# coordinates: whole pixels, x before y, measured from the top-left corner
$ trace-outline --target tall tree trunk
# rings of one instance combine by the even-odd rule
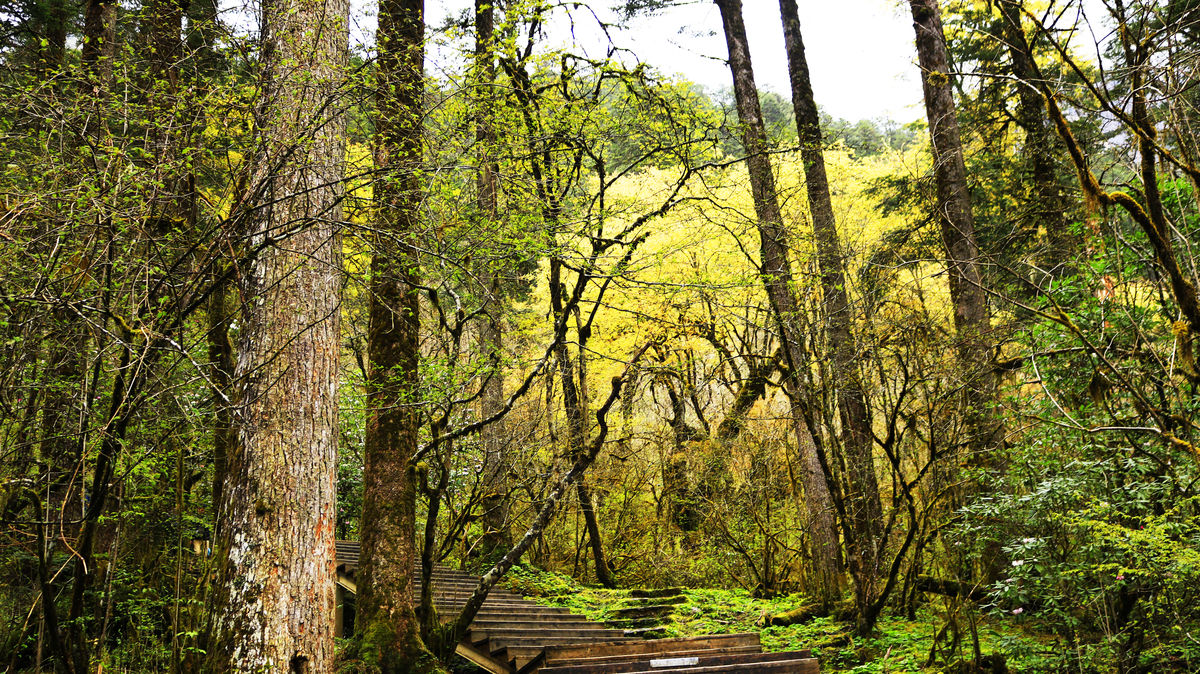
[[[212,389],[212,403],[214,410],[212,429],[213,463],[213,475],[211,499],[214,509],[222,502],[227,463],[236,439],[233,430],[229,400],[231,393],[231,377],[235,368],[233,350],[228,331],[230,317],[227,312],[227,297],[225,282],[218,280],[209,298],[207,315],[208,321],[207,343],[209,363],[209,378]],[[221,519],[214,518],[214,538]]]
[[[365,443],[364,494],[361,534],[362,551],[356,624],[359,660],[381,672],[440,671],[437,662],[421,642],[420,627],[412,602],[416,533],[416,455],[420,420],[418,367],[419,351],[419,262],[415,249],[421,193],[420,184],[424,9],[424,0],[380,0],[377,36],[379,54],[376,99],[376,166],[381,176],[374,186],[376,227],[373,250],[368,335],[368,412]]]
[[[86,0],[81,50],[81,60],[87,82],[92,88],[92,93],[102,93],[107,87],[112,77],[116,43],[116,17],[117,3],[113,0]]]
[[[872,608],[879,592],[882,509],[874,463],[870,412],[856,363],[858,355],[853,332],[853,316],[846,287],[844,263],[824,164],[822,136],[818,111],[813,95],[795,0],[780,0],[792,95],[820,275],[831,381],[835,389],[842,429],[842,445],[848,473],[843,528],[848,551],[848,566],[854,580],[859,632],[872,631],[876,614]]]
[[[43,72],[52,71],[63,66],[65,59],[69,16],[68,11],[68,4],[66,0],[47,0],[42,21],[41,32],[45,41],[39,47],[39,67]]]
[[[262,46],[263,97],[257,121],[263,140],[256,158],[258,195],[247,218],[247,249],[260,251],[243,272],[241,336],[238,352],[236,413],[238,441],[230,453],[220,512],[222,526],[218,540],[219,586],[215,596],[209,670],[225,672],[328,672],[334,669],[334,539],[336,512],[341,244],[339,228],[344,157],[343,120],[337,95],[347,65],[347,0],[269,0],[263,5]]]
[[[1076,251],[1076,240],[1067,229],[1064,200],[1054,167],[1056,151],[1054,130],[1040,92],[1029,83],[1036,79],[1036,69],[1031,56],[1025,51],[1028,44],[1022,23],[1023,0],[1001,0],[997,4],[1002,20],[1002,33],[1010,55],[1012,76],[1018,81],[1018,99],[1017,122],[1025,134],[1022,152],[1024,156],[1025,168],[1033,190],[1027,205],[1033,228],[1046,233],[1046,251],[1041,261],[1052,274],[1060,275],[1071,270],[1070,262]]]
[[[761,277],[780,331],[788,373],[783,384],[793,407],[791,417],[801,458],[801,474],[806,498],[812,566],[809,571],[810,593],[826,606],[830,606],[839,595],[840,579],[838,541],[834,518],[834,506],[812,429],[804,411],[809,393],[805,385],[808,364],[800,336],[798,308],[789,287],[792,276],[788,255],[788,245],[767,148],[767,142],[739,0],[716,0],[722,18],[734,88],[760,236]]]
[[[910,0],[932,149],[937,196],[938,219],[946,252],[950,291],[954,309],[958,357],[966,378],[963,402],[967,449],[971,454],[966,457],[950,457],[945,464],[955,466],[964,461],[969,464],[986,466],[995,461],[994,451],[1000,442],[1001,432],[994,415],[995,377],[991,372],[988,339],[990,320],[979,262],[980,252],[977,243],[963,152],[952,91],[948,59],[937,0]],[[956,480],[951,467],[946,478],[951,484]]]
[[[485,231],[496,228],[498,219],[498,166],[493,154],[496,140],[494,125],[494,90],[496,75],[494,56],[494,0],[475,0],[476,57],[476,143],[479,150],[476,176],[479,217],[486,224]],[[486,530],[483,539],[483,554],[489,558],[501,554],[513,545],[509,519],[508,478],[510,458],[506,450],[507,443],[504,422],[500,420],[484,428],[480,438],[484,453],[485,494],[482,505],[484,510],[482,521]],[[484,274],[487,309],[478,337],[479,351],[493,362],[491,373],[480,400],[480,417],[485,419],[493,416],[504,407],[504,377],[501,363],[503,352],[503,297],[500,275],[490,263]]]

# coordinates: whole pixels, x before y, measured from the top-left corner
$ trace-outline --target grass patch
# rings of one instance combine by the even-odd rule
[[[934,642],[945,625],[945,615],[936,601],[919,610],[914,621],[887,613],[880,621],[876,635],[864,639],[853,636],[853,624],[830,617],[816,618],[800,625],[765,626],[766,618],[805,603],[803,595],[791,595],[765,599],[754,597],[744,590],[686,589],[681,592],[686,601],[677,605],[663,626],[666,637],[745,632],[758,632],[765,651],[809,650],[820,659],[823,672],[870,673],[930,673],[947,671],[946,656],[940,656],[927,668]],[[584,586],[565,574],[542,571],[523,564],[511,570],[500,583],[504,588],[548,605],[565,607],[592,620],[605,621],[628,602],[629,592]],[[990,616],[977,617],[976,630],[979,636],[981,654],[1001,654],[1012,671],[1030,672],[1049,671],[1047,656],[1054,650],[1051,640],[1035,631],[1036,625]],[[970,634],[962,634],[962,652],[971,657]],[[968,630],[965,617],[961,622],[963,630]]]

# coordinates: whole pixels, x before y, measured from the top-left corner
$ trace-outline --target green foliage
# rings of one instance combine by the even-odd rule
[[[791,651],[810,650],[820,659],[823,672],[883,673],[888,672],[936,672],[942,669],[929,663],[930,653],[943,619],[933,604],[920,610],[914,619],[886,615],[875,636],[864,639],[853,636],[853,621],[821,616],[800,624],[783,627],[763,625],[767,618],[805,601],[801,595],[783,595],[768,599],[754,597],[744,590],[691,589],[683,591],[684,602],[676,605],[664,627],[663,636],[672,637],[748,632],[759,632],[766,651]],[[628,592],[584,586],[562,574],[540,570],[526,565],[515,567],[502,582],[505,589],[525,595],[549,605],[565,607],[596,621],[608,620],[628,596]],[[1056,667],[1053,648],[1029,629],[1028,621],[1017,621],[999,614],[980,618],[976,627],[983,653],[1004,655],[1013,671],[1050,671]]]

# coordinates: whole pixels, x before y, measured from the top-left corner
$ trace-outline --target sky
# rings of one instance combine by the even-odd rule
[[[893,0],[810,0],[799,2],[800,21],[815,97],[819,106],[834,116],[848,119],[881,118],[908,121],[922,115],[920,81],[915,60],[912,24],[906,6],[902,8]],[[641,20],[628,28],[641,59],[667,72],[677,72],[711,88],[730,87],[730,73],[722,60],[727,56],[719,11],[710,0],[678,8],[663,16]],[[743,9],[757,84],[788,96],[790,90],[778,3],[774,0],[746,0]]]
[[[832,116],[848,119],[887,119],[906,123],[923,115],[912,28],[907,6],[895,0],[801,0],[798,4],[813,88],[818,105]],[[653,17],[636,18],[613,34],[613,43],[667,74],[679,74],[712,90],[731,87],[730,73],[723,61],[727,54],[718,10],[712,0],[695,0]],[[743,10],[758,87],[789,95],[789,84],[777,0],[744,0]],[[578,14],[573,24],[563,21],[548,26],[549,37],[564,46],[574,38],[575,47],[601,57],[608,43],[593,20]],[[471,0],[428,0],[427,19],[434,26],[449,14],[460,14],[471,5]],[[595,10],[604,21],[617,21],[616,15],[604,9]],[[588,3],[598,8],[612,0]]]

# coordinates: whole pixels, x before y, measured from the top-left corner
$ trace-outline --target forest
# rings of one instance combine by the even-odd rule
[[[809,66],[832,56],[806,48],[797,0],[778,0],[782,50],[750,54],[745,14],[758,0],[478,0],[425,6],[425,0],[260,0],[0,0],[0,666],[9,672],[482,672],[454,654],[491,592],[512,592],[612,623],[630,596],[672,596],[644,637],[755,632],[766,651],[808,650],[825,672],[1200,672],[1200,298],[1200,0],[912,0],[897,2],[923,104],[910,120],[840,119],[813,92]],[[722,86],[705,86],[640,57],[625,28],[698,3],[726,50],[709,56]],[[438,610],[429,584],[446,567],[481,578],[453,611]],[[352,633],[342,622],[341,541],[358,542]],[[788,68],[787,91],[755,84],[764,57]],[[845,41],[855,41],[855,16],[845,15]]]

